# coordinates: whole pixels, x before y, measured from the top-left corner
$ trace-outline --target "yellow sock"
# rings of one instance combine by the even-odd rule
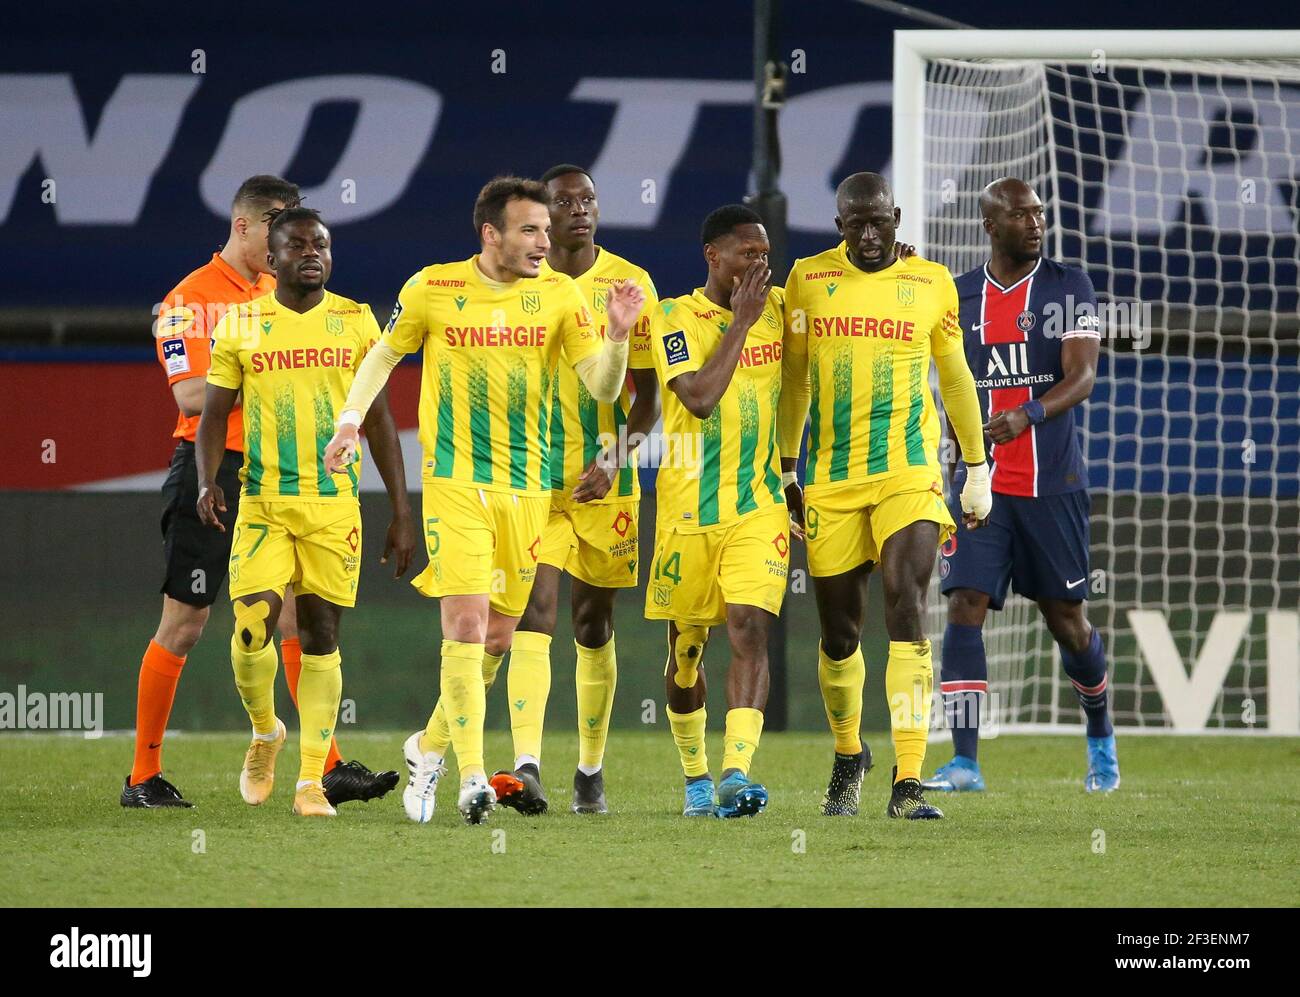
[[[835,752],[851,755],[861,752],[860,726],[863,703],[863,692],[866,680],[866,666],[860,644],[849,657],[839,661],[831,660],[819,644],[818,659],[818,679],[827,718],[835,740]]]
[[[576,680],[579,741],[579,766],[598,770],[602,765],[617,678],[615,643],[613,635],[603,647],[591,649],[575,643],[577,659]]]
[[[447,720],[445,707],[440,696],[437,702],[420,740],[420,750],[425,753],[432,752],[440,756],[445,755],[451,742],[450,726]],[[492,687],[501,664],[505,655],[494,655],[484,651],[482,666],[485,696]]]
[[[705,706],[691,713],[679,714],[670,709],[666,709],[674,739],[677,746],[685,775],[689,778],[707,775],[709,770],[705,745],[705,738],[707,715]]]
[[[724,773],[731,769],[737,769],[747,776],[761,736],[764,719],[762,711],[751,708],[736,708],[728,711],[725,723],[726,737],[722,769]]]
[[[908,778],[920,778],[927,745],[933,679],[930,641],[924,640],[916,642],[890,642],[885,684],[890,710],[892,736],[897,764],[896,781]]]
[[[462,781],[468,776],[485,774],[483,759],[483,729],[485,713],[485,692],[482,679],[483,644],[444,640],[441,647],[440,703],[444,706],[450,729],[450,742],[455,751]]]
[[[337,720],[342,684],[340,651],[336,649],[331,653],[323,655],[301,654],[302,668],[298,688],[298,706],[300,721],[300,760],[299,781],[322,781],[324,766]]]
[[[529,756],[540,760],[545,708],[551,683],[550,636],[539,632],[516,631],[513,639],[507,679],[510,720],[516,757]]]
[[[274,704],[274,682],[279,663],[277,651],[272,641],[258,651],[246,651],[237,633],[231,640],[231,659],[237,688],[256,734],[272,734],[277,730]]]

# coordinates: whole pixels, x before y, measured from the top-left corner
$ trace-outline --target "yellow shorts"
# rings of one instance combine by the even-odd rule
[[[955,534],[955,526],[944,500],[941,483],[934,473],[926,469],[894,475],[876,482],[837,482],[810,486],[805,493],[805,534],[810,574],[814,576],[834,576],[850,570],[868,561],[878,563],[885,541],[899,530],[917,521],[930,521],[939,524],[939,545]]]
[[[362,542],[362,522],[359,504],[354,500],[271,500],[243,496],[239,505],[229,561],[230,598],[266,591],[281,593],[291,582],[299,594],[311,593],[341,607],[355,606]]]
[[[647,588],[645,616],[649,619],[666,619],[703,626],[713,626],[725,622],[727,605],[750,605],[779,615],[787,582],[790,549],[788,509],[783,504],[751,515],[732,525],[704,532],[681,532],[676,528],[657,532],[655,553]]]
[[[539,563],[553,566],[590,585],[606,588],[636,587],[637,583],[639,500],[634,498],[607,503],[577,503],[564,493],[554,492],[552,496],[549,517],[543,533]]]
[[[425,596],[436,598],[449,595],[488,594],[492,609],[507,616],[522,616],[534,581],[551,496],[528,496],[502,491],[492,491],[458,483],[425,482],[423,492],[424,537],[430,564],[411,583]]]

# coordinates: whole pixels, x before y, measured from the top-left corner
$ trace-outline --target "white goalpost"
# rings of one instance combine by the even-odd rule
[[[1093,517],[1089,615],[1106,642],[1116,725],[1126,731],[1300,734],[1300,141],[1300,31],[997,31],[901,31],[895,33],[892,178],[906,238],[957,275],[981,264],[989,252],[975,203],[981,187],[1003,175],[1017,176],[1036,187],[1048,210],[1047,255],[1090,273],[1102,308],[1103,344],[1097,384],[1082,420]],[[1015,596],[986,623],[990,689],[986,718],[1001,730],[1080,731],[1083,719],[1053,643],[1032,604]],[[929,632],[941,636],[947,610],[936,586],[931,594]]]

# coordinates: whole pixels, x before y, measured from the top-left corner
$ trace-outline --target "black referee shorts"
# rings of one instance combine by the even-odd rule
[[[178,601],[197,607],[209,607],[214,603],[227,575],[234,525],[237,516],[241,485],[238,474],[243,462],[243,453],[226,450],[215,480],[225,495],[227,511],[219,516],[226,529],[225,533],[201,523],[197,515],[198,485],[194,443],[183,439],[176,447],[162,491],[164,506],[161,524],[166,569],[161,592]]]

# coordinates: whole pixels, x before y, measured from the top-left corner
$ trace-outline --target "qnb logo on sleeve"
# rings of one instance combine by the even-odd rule
[[[113,934],[83,933],[74,925],[67,934],[54,934],[51,939],[50,965],[54,968],[82,969],[87,968],[130,969],[134,977],[141,978],[150,976],[152,938],[151,934]]]
[[[689,357],[689,353],[686,338],[683,331],[677,331],[664,336],[663,341],[668,365],[686,361]]]

